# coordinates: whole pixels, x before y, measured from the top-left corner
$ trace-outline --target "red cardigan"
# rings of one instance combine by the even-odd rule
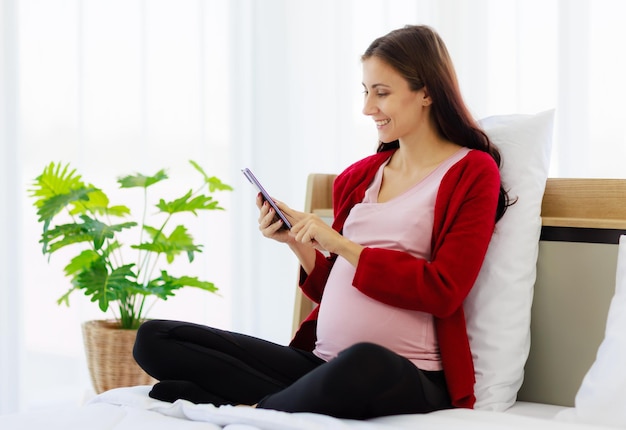
[[[442,363],[453,405],[459,407],[472,408],[475,402],[473,385],[475,381],[473,362],[467,334],[463,303],[477,277],[494,230],[500,183],[499,169],[490,155],[474,149],[449,169],[441,182],[435,203],[431,261],[414,257],[404,252],[379,248],[365,248],[360,257],[352,285],[366,295],[389,305],[430,313],[434,316]],[[361,201],[379,166],[390,156],[391,151],[375,154],[353,164],[337,177],[333,185],[334,229],[340,232],[352,207]],[[326,257],[318,251],[315,267],[308,276],[301,270],[300,285],[304,294],[315,302],[320,303],[325,284],[337,255]],[[290,345],[311,351],[314,347],[318,306],[302,324]]]

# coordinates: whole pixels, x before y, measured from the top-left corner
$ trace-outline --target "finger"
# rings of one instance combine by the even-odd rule
[[[298,233],[302,230],[302,224],[300,223],[292,223],[292,226],[290,230],[291,233],[294,238],[296,238]]]
[[[275,229],[279,229],[282,225],[282,220],[276,217],[274,210],[270,207],[266,212],[264,216],[259,220],[259,229],[262,231],[269,229],[273,232]]]
[[[265,202],[260,206],[259,211],[259,215],[258,220],[259,224],[262,223],[264,218],[267,217],[268,214],[271,208],[267,202]]]
[[[259,209],[262,207],[265,201],[261,193],[259,192],[256,197],[256,204]]]
[[[278,233],[281,228],[282,228],[283,224],[282,219],[281,221],[280,219],[275,222],[263,228],[259,227],[259,228],[263,235],[267,237],[271,237]]]
[[[296,240],[300,242],[301,243],[308,243],[314,240],[314,234],[310,226],[306,226],[306,228],[303,228],[296,233]]]
[[[275,223],[276,219],[275,212],[270,206],[270,208],[266,210],[266,212],[261,219],[259,223],[261,225],[265,228]]]
[[[274,200],[277,206],[280,210],[291,218],[294,218],[295,216],[298,212],[289,207],[288,205],[280,201],[276,200]]]
[[[274,203],[282,210],[288,210],[290,209],[288,205],[287,206],[284,202],[274,199],[273,198]]]

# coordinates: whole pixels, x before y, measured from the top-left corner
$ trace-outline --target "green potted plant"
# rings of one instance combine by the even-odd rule
[[[184,224],[169,228],[173,218],[178,214],[189,213],[196,215],[201,211],[224,210],[213,196],[217,191],[231,191],[231,187],[214,176],[209,177],[195,161],[189,161],[201,178],[199,188],[182,193],[181,197],[168,201],[162,198],[155,204],[156,214],[148,204],[148,188],[169,178],[166,171],[160,170],[152,176],[137,174],[118,178],[119,187],[123,189],[140,188],[143,192],[143,213],[134,220],[128,220],[132,213],[127,206],[111,204],[108,197],[102,189],[83,181],[81,176],[67,164],[51,162],[34,181],[29,191],[42,227],[41,242],[43,254],[48,256],[69,246],[78,249],[63,271],[72,283],[70,289],[58,299],[58,303],[69,305],[69,296],[76,291],[81,291],[104,312],[113,312],[113,320],[85,322],[83,326],[87,357],[94,387],[98,393],[117,386],[134,385],[147,382],[145,373],[140,378],[101,375],[119,371],[128,372],[128,368],[136,366],[130,353],[136,330],[147,315],[147,299],[166,300],[182,287],[192,287],[215,293],[218,289],[213,283],[190,276],[172,276],[161,264],[171,264],[178,256],[186,255],[191,264],[196,253],[202,252],[202,245],[196,243]],[[105,331],[116,333],[111,341],[105,339]],[[136,242],[128,244],[123,240],[135,236]],[[123,343],[118,353],[114,351],[117,343]],[[105,351],[95,352],[90,349],[100,347]],[[102,366],[111,366],[110,371],[102,370]],[[158,220],[158,224],[152,225],[149,220]],[[123,364],[120,359],[131,360]]]

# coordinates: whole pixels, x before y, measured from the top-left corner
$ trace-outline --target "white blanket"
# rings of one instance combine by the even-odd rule
[[[288,413],[270,410],[228,406],[216,407],[208,404],[198,405],[182,400],[171,403],[162,402],[150,398],[147,394],[150,388],[146,386],[112,390],[102,394],[93,400],[91,404],[106,403],[147,411],[152,411],[170,417],[199,422],[214,424],[218,429],[231,430],[294,430],[343,429],[439,429],[443,430],[472,429],[480,430],[497,429],[541,429],[548,428],[556,430],[589,429],[589,427],[567,422],[510,413],[460,409],[440,411],[428,414],[419,414],[383,417],[365,421],[338,419],[324,415],[309,413]]]
[[[208,404],[196,404],[183,400],[179,400],[173,403],[164,402],[152,399],[148,396],[149,386],[134,387],[110,390],[94,398],[89,404],[97,404],[102,403],[113,404],[138,410],[151,411],[167,416],[195,422],[211,423],[216,427],[203,427],[230,430],[301,430],[338,429],[384,429],[389,427],[385,425],[351,420],[342,420],[324,415],[309,413],[288,413],[264,409],[256,409],[249,407],[222,406],[218,407]]]
[[[84,406],[0,416],[0,430],[70,430],[74,429],[87,430],[198,430],[323,430],[327,429],[386,430],[394,429],[463,430],[519,429],[582,430],[599,429],[603,427],[590,426],[559,420],[542,411],[538,416],[528,416],[530,412],[525,410],[520,413],[499,412],[459,409],[440,411],[428,414],[403,415],[378,418],[366,421],[339,419],[314,413],[290,413],[246,407],[198,405],[182,400],[172,403],[158,401],[148,397],[149,385],[111,390],[95,397]]]

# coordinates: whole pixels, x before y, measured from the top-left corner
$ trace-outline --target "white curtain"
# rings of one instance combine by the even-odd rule
[[[18,158],[16,119],[16,84],[15,3],[6,1],[0,3],[0,239],[0,381],[0,413],[16,410],[18,406],[18,373],[20,358],[20,339],[22,332],[20,304],[20,274],[14,267],[20,260],[20,239],[19,230],[21,218],[18,191],[14,185],[18,172],[17,164]]]
[[[40,228],[26,191],[30,182],[49,161],[72,162],[85,179],[115,193],[115,178],[121,174],[169,169],[174,185],[186,186],[194,182],[185,167],[190,158],[235,187],[235,192],[220,199],[228,210],[192,227],[205,247],[197,275],[217,283],[222,297],[189,291],[153,308],[151,317],[185,319],[257,335],[280,343],[289,341],[296,261],[283,246],[263,240],[256,229],[255,192],[238,170],[250,166],[274,196],[300,209],[308,172],[336,172],[375,149],[376,135],[370,120],[361,114],[360,54],[374,38],[404,24],[421,23],[435,26],[449,46],[467,102],[476,117],[558,109],[551,176],[624,177],[621,160],[625,154],[626,61],[621,46],[626,30],[620,21],[626,7],[620,0],[253,0],[1,0],[0,81],[1,196],[0,253],[0,412],[81,401],[90,391],[80,334],[80,321],[101,316],[83,297],[72,297],[70,309],[55,305],[56,298],[66,291],[67,280],[62,276],[63,256],[54,256],[48,264],[37,244]]]

